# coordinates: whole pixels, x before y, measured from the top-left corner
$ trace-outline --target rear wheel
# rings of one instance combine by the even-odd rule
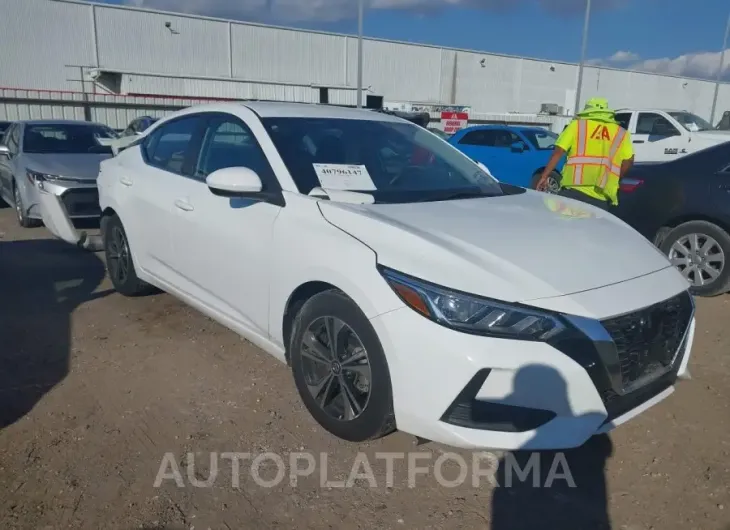
[[[41,225],[41,221],[39,220],[28,217],[26,213],[24,204],[21,192],[15,184],[13,186],[13,193],[14,205],[16,212],[16,217],[20,227],[29,228],[37,227]]]
[[[103,220],[104,246],[108,272],[115,289],[120,293],[126,296],[138,296],[152,292],[154,288],[137,277],[126,233],[118,216],[113,215]]]
[[[704,221],[691,221],[680,225],[665,235],[660,245],[660,249],[667,255],[670,261],[689,282],[691,292],[696,295],[708,297],[726,293],[730,288],[730,265],[727,261],[730,257],[730,235],[717,225]]]
[[[312,416],[326,430],[338,437],[350,441],[358,442],[381,437],[395,430],[391,383],[388,366],[381,344],[373,327],[355,303],[339,291],[331,290],[316,294],[304,304],[295,319],[290,344],[290,356],[294,380],[302,400]]]

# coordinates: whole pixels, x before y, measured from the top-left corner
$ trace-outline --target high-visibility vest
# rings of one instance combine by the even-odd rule
[[[617,156],[624,140],[628,140],[626,131],[619,124],[587,119],[578,119],[576,128],[575,153],[568,157],[561,182],[562,187],[578,188],[600,198],[609,199],[614,205],[617,201],[617,196],[622,160]]]

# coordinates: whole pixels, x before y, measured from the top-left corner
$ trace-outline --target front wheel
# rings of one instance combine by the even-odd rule
[[[25,210],[25,206],[22,198],[22,194],[17,185],[13,185],[13,197],[17,220],[19,225],[24,228],[31,228],[41,226],[41,221],[39,220],[28,217]]]
[[[138,296],[152,292],[153,288],[148,284],[137,277],[126,233],[118,216],[113,215],[104,219],[103,224],[104,248],[108,272],[115,290],[126,296]]]
[[[728,263],[730,256],[730,235],[717,225],[703,221],[691,221],[682,224],[668,232],[664,237],[659,248],[667,255],[670,261],[689,282],[692,294],[705,297],[717,296],[726,292],[730,289],[730,267]]]
[[[290,345],[290,357],[294,379],[301,398],[311,415],[321,426],[332,434],[347,441],[360,442],[381,437],[395,430],[391,383],[387,362],[377,334],[366,317],[355,303],[339,291],[333,290],[317,294],[304,304],[295,319]]]

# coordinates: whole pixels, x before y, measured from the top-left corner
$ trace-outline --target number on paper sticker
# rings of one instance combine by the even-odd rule
[[[328,164],[320,164],[313,164],[315,172],[323,189],[369,191],[377,189],[364,165]]]

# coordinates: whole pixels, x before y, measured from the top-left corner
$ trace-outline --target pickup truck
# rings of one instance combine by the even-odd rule
[[[631,133],[635,155],[635,162],[660,162],[669,161],[720,143],[730,141],[730,131],[726,131],[714,129],[708,122],[692,113],[686,111],[651,109],[621,109],[616,111],[616,119],[622,126]]]

